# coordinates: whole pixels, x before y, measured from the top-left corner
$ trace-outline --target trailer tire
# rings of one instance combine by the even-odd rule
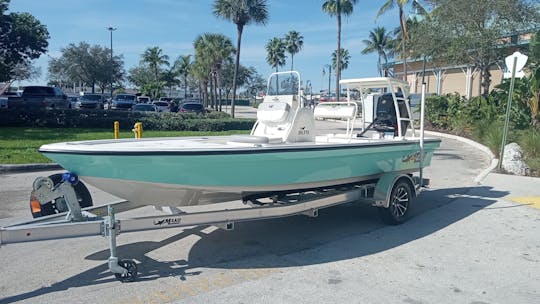
[[[402,224],[407,220],[410,207],[412,200],[414,196],[410,183],[402,179],[396,182],[393,187],[389,199],[389,206],[386,208],[379,208],[379,214],[383,222],[387,224],[394,225]]]
[[[122,283],[129,282],[134,282],[137,278],[138,274],[137,265],[134,261],[125,259],[127,260],[120,260],[118,263],[119,266],[127,270],[126,274],[122,274],[116,273],[114,274],[117,280],[121,281]]]
[[[78,183],[73,186],[79,202],[80,207],[83,208],[93,206],[93,202],[89,191],[83,182],[79,181]],[[57,205],[57,201],[52,201],[45,204],[41,205],[41,212],[33,212],[31,207],[31,213],[34,218],[50,215],[66,211],[68,210],[58,210]],[[61,182],[62,182],[62,174],[56,174],[49,176],[55,186]],[[32,201],[33,194],[32,192],[31,197]]]

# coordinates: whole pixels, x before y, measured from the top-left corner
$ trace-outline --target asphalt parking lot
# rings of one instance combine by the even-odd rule
[[[107,240],[101,237],[79,238],[0,246],[0,303],[326,303],[540,303],[540,211],[531,204],[518,204],[514,198],[540,196],[537,180],[528,178],[516,179],[490,173],[480,186],[472,181],[489,163],[487,156],[457,141],[445,139],[425,174],[431,181],[431,188],[417,199],[409,221],[399,226],[386,226],[381,223],[374,208],[359,204],[347,204],[321,210],[317,218],[299,216],[251,222],[238,223],[234,231],[226,231],[210,226],[121,234],[118,239],[120,257],[135,259],[139,265],[139,281],[132,283],[119,283],[107,269]],[[48,171],[0,175],[0,226],[30,218],[28,207],[28,192],[35,177],[52,173]],[[97,204],[104,203],[114,198],[95,189],[90,189]]]

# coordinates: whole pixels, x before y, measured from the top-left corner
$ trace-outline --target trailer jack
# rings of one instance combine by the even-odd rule
[[[103,223],[103,235],[108,238],[109,242],[110,255],[108,262],[109,270],[114,274],[116,278],[122,282],[131,282],[136,280],[138,274],[137,269],[137,264],[132,260],[119,260],[117,256],[117,252],[116,237],[120,232],[120,222],[115,220],[115,215],[113,206],[108,205],[108,216]]]

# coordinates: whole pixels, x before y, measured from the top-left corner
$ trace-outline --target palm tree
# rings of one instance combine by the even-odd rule
[[[406,17],[404,12],[404,8],[407,4],[411,3],[414,7],[422,12],[422,13],[427,14],[425,8],[416,0],[387,0],[379,10],[376,17],[377,18],[381,15],[390,10],[396,5],[398,6],[399,10],[399,14],[401,31],[402,37],[401,42],[402,46],[401,46],[403,65],[403,72],[404,70],[403,79],[407,81],[407,65],[406,58],[407,60],[406,44],[409,38],[407,27]]]
[[[264,25],[268,19],[267,0],[215,0],[213,7],[213,12],[216,17],[222,18],[231,21],[236,24],[237,30],[237,37],[236,58],[233,79],[233,91],[231,103],[231,112],[233,119],[235,108],[234,104],[235,98],[239,63],[240,59],[241,39],[244,26],[252,23]]]
[[[232,42],[229,38],[221,34],[216,34],[206,33],[197,37],[194,44],[196,55],[196,60],[207,67],[208,75],[210,82],[210,89],[212,101],[212,105],[216,109],[218,108],[217,101],[217,88],[220,84],[219,77],[223,64],[228,61],[232,61],[232,56],[235,52]]]
[[[303,45],[303,38],[305,38],[296,31],[290,31],[284,38],[287,51],[287,52],[291,54],[291,72],[294,68],[294,55],[300,51],[302,49]]]
[[[269,65],[274,68],[277,73],[279,67],[284,65],[286,60],[285,51],[286,48],[284,42],[279,38],[275,37],[268,41],[265,47],[267,52],[266,60]]]
[[[350,55],[348,50],[342,48],[340,52],[339,53],[336,49],[332,54],[332,66],[336,72],[336,77],[342,76],[337,74],[337,69],[338,63],[341,67],[340,74],[342,70],[346,70],[350,61],[351,56]],[[340,56],[341,60],[337,61],[338,56]],[[340,91],[335,91],[338,92]]]
[[[278,72],[278,67],[285,65],[286,59],[285,53],[286,47],[285,43],[280,38],[274,37],[268,41],[265,47],[267,52],[266,60],[269,65],[274,68]],[[279,81],[277,76],[276,79],[276,89],[279,89]]]
[[[353,7],[357,2],[357,0],[326,0],[322,6],[322,10],[327,13],[331,16],[336,16],[338,23],[338,31],[337,42],[338,40],[337,49],[337,57],[341,59],[340,51],[341,53],[341,14],[347,16],[351,15],[353,11]],[[339,92],[339,86],[340,74],[341,68],[339,61],[336,67],[336,91]]]
[[[381,63],[381,58],[384,58],[385,63],[387,63],[387,57],[389,52],[392,52],[393,45],[393,41],[392,37],[389,32],[388,33],[384,27],[378,27],[371,31],[370,30],[369,40],[363,40],[363,42],[366,46],[361,53],[366,54],[377,52],[378,56],[378,68],[379,76],[383,76],[382,64]]]
[[[142,56],[142,61],[148,64],[150,68],[154,73],[155,78],[153,79],[158,82],[159,76],[159,70],[162,65],[169,65],[168,59],[169,61],[169,56],[165,55],[160,48],[156,46],[156,47],[147,48]]]
[[[184,95],[184,99],[188,98],[187,97],[187,94],[188,78],[191,67],[192,62],[191,61],[191,55],[180,55],[175,62],[175,66],[178,73],[180,75],[183,77],[184,90],[185,94]]]
[[[190,73],[192,77],[198,80],[199,88],[199,95],[202,97],[203,103],[206,107],[208,104],[208,98],[207,89],[208,85],[209,69],[208,65],[201,61],[196,57],[194,62],[191,63]]]

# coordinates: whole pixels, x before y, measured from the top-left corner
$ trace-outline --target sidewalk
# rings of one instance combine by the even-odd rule
[[[489,173],[481,182],[482,185],[489,186],[495,189],[509,192],[509,194],[502,198],[507,201],[524,205],[528,205],[535,208],[540,209],[540,178],[510,175],[495,173]]]
[[[475,178],[474,182],[482,185],[491,187],[494,190],[504,191],[509,193],[508,195],[502,198],[507,201],[524,205],[528,205],[532,207],[540,209],[540,178],[536,177],[520,176],[508,174],[503,174],[492,172],[497,166],[498,161],[490,150],[490,149],[480,144],[469,139],[453,135],[436,132],[426,131],[426,135],[432,135],[459,141],[473,147],[479,151],[488,155],[491,160],[491,165]]]

